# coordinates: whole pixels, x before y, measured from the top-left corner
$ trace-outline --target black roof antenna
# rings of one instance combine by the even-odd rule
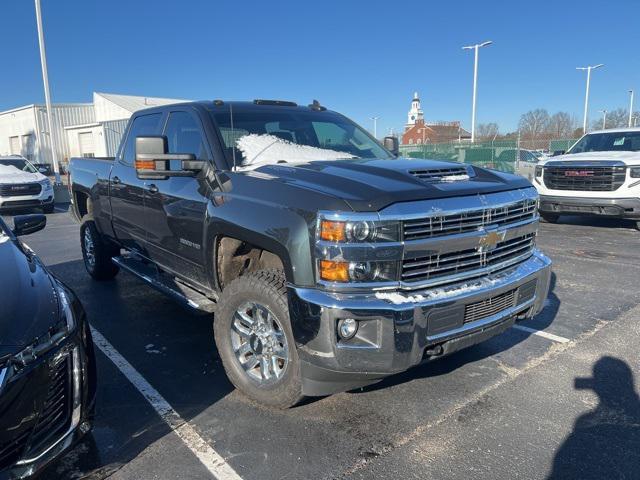
[[[309,108],[316,111],[325,111],[326,109],[326,107],[322,106],[319,102],[319,101],[314,99],[312,103],[308,105]]]

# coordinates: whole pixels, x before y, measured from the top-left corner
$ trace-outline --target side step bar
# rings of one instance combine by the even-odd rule
[[[216,302],[167,274],[159,272],[154,266],[150,265],[131,257],[123,256],[117,256],[112,258],[112,262],[116,265],[141,279],[158,291],[171,297],[178,302],[190,308],[206,312],[214,312],[216,306]]]

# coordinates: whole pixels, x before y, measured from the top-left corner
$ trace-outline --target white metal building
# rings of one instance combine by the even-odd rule
[[[59,160],[64,164],[72,156],[114,156],[124,132],[128,118],[136,111],[154,106],[181,102],[185,100],[176,99],[109,94],[93,92],[93,103],[52,104],[52,110],[54,127],[53,132]],[[51,145],[45,106],[40,104],[21,107],[0,113],[0,155],[20,154],[38,164],[52,164]]]

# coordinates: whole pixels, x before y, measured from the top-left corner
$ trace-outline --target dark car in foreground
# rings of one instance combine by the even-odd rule
[[[33,251],[17,238],[40,230],[47,224],[45,215],[25,215],[15,217],[13,230],[0,218],[0,354],[0,480],[30,477],[59,456],[90,429],[95,396],[95,360],[90,331],[83,308],[74,294],[48,271]]]

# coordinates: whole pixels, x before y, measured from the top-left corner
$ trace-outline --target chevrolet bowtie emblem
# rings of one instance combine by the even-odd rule
[[[489,251],[494,249],[499,243],[503,241],[505,237],[506,231],[489,231],[485,236],[480,237],[478,251]]]

